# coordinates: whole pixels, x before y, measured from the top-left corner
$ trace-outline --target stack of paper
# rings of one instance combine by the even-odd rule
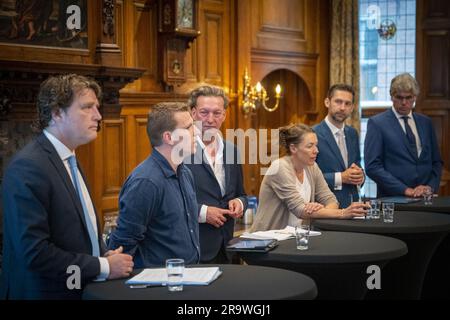
[[[217,267],[206,267],[204,268],[185,268],[183,275],[183,285],[208,285],[219,277],[223,272]],[[153,268],[151,269],[145,269],[134,277],[126,281],[126,285],[143,284],[148,284],[150,285],[155,284],[166,285],[168,280],[166,268]]]
[[[240,237],[250,239],[275,239],[279,241],[295,238],[295,228],[291,226],[288,226],[283,229],[272,230],[264,231],[259,231],[251,233],[246,233],[248,232],[243,233]],[[321,232],[315,231],[310,231],[310,236],[316,236],[321,235]]]

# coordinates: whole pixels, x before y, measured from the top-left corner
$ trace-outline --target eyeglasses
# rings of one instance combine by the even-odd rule
[[[395,99],[398,101],[401,101],[406,100],[407,102],[411,102],[414,98],[414,96],[410,95],[407,96],[395,95],[394,98]]]
[[[212,113],[213,117],[217,119],[223,116],[224,112],[225,111],[216,111],[200,110],[199,113],[199,115],[203,118],[209,117],[207,116],[211,113]]]

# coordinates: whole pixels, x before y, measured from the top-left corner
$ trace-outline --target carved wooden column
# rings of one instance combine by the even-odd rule
[[[96,61],[99,64],[113,66],[122,66],[122,52],[117,43],[117,38],[115,18],[115,0],[97,0],[98,12],[101,12],[102,17],[95,25],[97,32]]]

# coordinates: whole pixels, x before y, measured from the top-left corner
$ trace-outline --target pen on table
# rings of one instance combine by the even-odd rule
[[[129,288],[134,289],[138,289],[154,287],[162,287],[166,285],[164,284],[139,284],[137,285],[129,285]]]

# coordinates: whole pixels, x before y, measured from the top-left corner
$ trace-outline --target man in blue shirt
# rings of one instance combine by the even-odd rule
[[[186,264],[198,263],[200,256],[199,234],[198,227],[198,211],[193,177],[191,172],[182,162],[183,158],[194,152],[195,146],[193,120],[186,105],[181,103],[161,103],[154,106],[148,116],[147,131],[153,150],[152,154],[133,171],[125,182],[119,197],[120,212],[117,229],[111,236],[109,247],[116,248],[123,246],[125,252],[133,255],[136,268],[162,266],[168,258],[183,258]]]

